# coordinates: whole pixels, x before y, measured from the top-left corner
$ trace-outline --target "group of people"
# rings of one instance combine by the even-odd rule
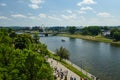
[[[55,80],[89,80],[86,78],[80,78],[82,77],[77,78],[71,74],[71,72],[68,73],[69,70],[66,70],[61,67],[60,66],[58,62],[56,60],[54,63],[54,60],[50,60],[52,61],[50,62],[52,67],[53,67],[54,71],[54,76]],[[96,80],[100,80],[98,79],[96,78]],[[54,64],[54,65],[53,66],[53,64]]]
[[[65,79],[63,80],[67,80],[67,76],[68,72],[67,70],[63,71],[61,68],[59,69],[56,67],[54,67],[55,79],[59,78],[60,80]]]

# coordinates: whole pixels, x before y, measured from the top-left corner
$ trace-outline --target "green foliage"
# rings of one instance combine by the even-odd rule
[[[44,58],[48,53],[47,51],[47,47],[43,44],[39,43],[38,44],[34,43],[33,39],[30,35],[26,34],[15,34],[15,36],[10,35],[15,33],[12,33],[12,31],[9,31],[9,32],[5,29],[0,30],[1,31],[0,33],[1,37],[0,35],[0,80],[54,80],[53,77],[53,71],[48,63]],[[11,41],[14,41],[14,43],[11,43]],[[11,45],[15,45],[16,46],[11,46]]]
[[[113,38],[117,41],[119,41],[120,39],[120,31],[116,31],[115,33],[114,31]]]
[[[23,49],[28,47],[30,43],[31,45],[33,41],[33,40],[31,36],[27,34],[19,34],[15,39],[15,48]]]
[[[74,34],[76,30],[76,27],[74,26],[72,26],[68,28],[68,30],[70,34]]]
[[[86,27],[82,29],[82,34],[85,35],[90,35],[94,36],[98,35],[101,31],[100,27],[94,26],[88,26],[90,27]]]
[[[69,53],[67,49],[62,47],[58,48],[60,49],[56,49],[56,53],[59,57],[60,55],[60,61],[63,59],[69,59],[69,54],[67,53]]]
[[[120,32],[120,30],[117,28],[113,28],[110,32],[110,36],[113,37],[115,31],[116,32]]]
[[[117,41],[119,41],[120,39],[120,29],[116,28],[112,29],[110,32],[110,36]]]
[[[104,30],[104,31],[108,31],[110,29],[106,26],[100,28]]]
[[[82,29],[82,35],[89,35],[90,33],[88,29],[88,27],[86,27]]]
[[[35,43],[39,43],[39,37],[38,33],[34,33],[33,38]]]
[[[17,38],[17,34],[15,32],[11,32],[9,35],[10,37],[14,39],[16,36]]]

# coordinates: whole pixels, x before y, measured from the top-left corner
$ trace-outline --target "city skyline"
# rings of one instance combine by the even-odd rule
[[[1,0],[0,3],[0,26],[39,26],[43,24],[46,26],[86,26],[90,25],[107,26],[116,26],[120,25],[120,21],[119,23],[120,17],[120,9],[119,11],[120,4],[119,6],[120,1],[116,0],[73,0],[75,1],[71,0],[11,0],[13,1],[7,0]]]

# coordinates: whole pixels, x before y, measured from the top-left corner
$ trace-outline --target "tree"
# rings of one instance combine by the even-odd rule
[[[15,48],[23,49],[28,47],[30,43],[31,45],[33,42],[33,40],[31,36],[27,34],[20,34],[16,37],[15,42]]]
[[[118,28],[114,28],[110,31],[110,35],[113,39],[114,38],[113,34],[114,36],[114,32],[117,32],[115,31],[120,32],[120,30]]]
[[[35,42],[35,43],[39,43],[39,38],[40,38],[38,34],[39,33],[34,33],[33,38]]]
[[[101,31],[100,27],[94,26],[90,26],[89,25],[88,30],[90,33],[90,34],[94,36],[94,35],[98,35]]]
[[[110,30],[109,27],[105,26],[102,28],[105,32],[106,31]]]
[[[119,31],[115,31],[117,32],[114,32],[113,37],[116,41],[119,41],[120,39],[120,32]]]
[[[100,27],[94,26],[88,26],[90,27],[86,27],[82,29],[82,34],[86,35],[90,35],[94,36],[98,35],[101,31]]]
[[[74,26],[70,27],[69,26],[68,30],[70,34],[74,34],[76,30],[76,27]]]
[[[14,39],[16,36],[17,38],[17,34],[15,32],[11,32],[9,35],[10,37]]]
[[[90,34],[88,30],[88,27],[86,27],[82,29],[82,35],[89,35]]]
[[[63,59],[69,59],[69,53],[67,49],[62,47],[58,48],[60,49],[56,49],[56,53],[59,57],[60,55],[60,61]]]
[[[0,80],[53,80],[53,71],[49,64],[44,57],[46,56],[41,54],[47,54],[47,47],[43,44],[39,43],[39,44],[34,42],[32,37],[30,35],[26,34],[22,34],[18,35],[18,34],[15,36],[10,36],[11,31],[6,34],[6,30],[2,29],[1,31],[0,29],[0,35],[1,33],[0,40]],[[15,44],[15,47],[11,47],[10,45],[14,43],[12,43],[11,42],[13,38],[12,37],[16,38],[15,39],[14,44]],[[41,50],[39,53],[38,50]],[[3,38],[5,39],[2,39]]]

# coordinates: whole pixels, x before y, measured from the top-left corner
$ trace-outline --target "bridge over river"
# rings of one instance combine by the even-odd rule
[[[32,31],[19,31],[16,33],[27,33],[31,34],[38,33],[40,37],[41,36],[54,36],[58,34],[65,34],[67,32],[44,32]]]

